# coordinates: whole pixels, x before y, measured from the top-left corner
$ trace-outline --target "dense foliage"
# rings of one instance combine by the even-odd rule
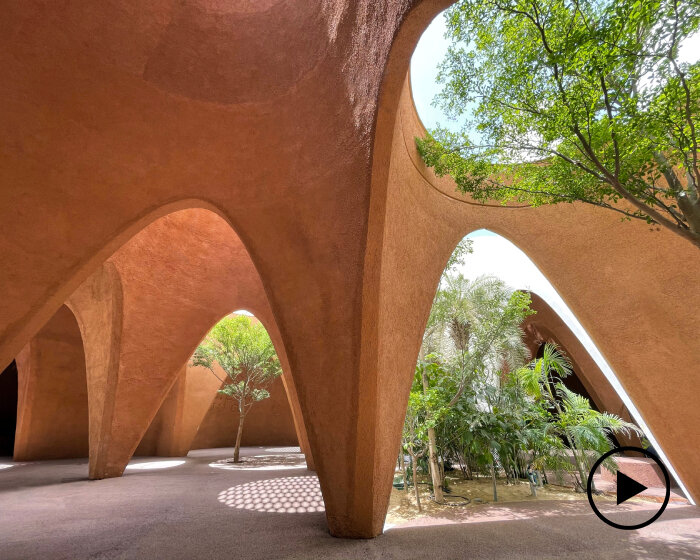
[[[569,390],[562,381],[571,373],[571,366],[564,354],[552,344],[545,345],[543,357],[529,362],[521,328],[522,321],[531,313],[529,294],[510,290],[500,279],[483,277],[470,282],[460,275],[448,273],[444,276],[434,302],[415,374],[404,428],[403,449],[411,458],[411,474],[414,486],[420,460],[426,457],[436,502],[444,502],[445,464],[457,464],[467,479],[483,473],[493,479],[494,501],[498,498],[496,480],[502,472],[508,481],[527,478],[535,496],[537,479],[526,472],[549,471],[571,474],[579,491],[584,489],[593,461],[602,453],[612,448],[611,434],[638,431],[636,427],[614,415],[595,411],[587,399]],[[614,460],[606,465],[615,471]]]
[[[451,174],[460,190],[480,201],[492,200],[533,205],[580,201],[620,213],[627,219],[640,219],[663,226],[700,247],[700,167],[698,163],[698,134],[700,107],[700,61],[690,64],[679,59],[679,46],[690,36],[700,31],[700,2],[672,0],[461,0],[446,12],[451,47],[440,67],[439,81],[445,85],[437,100],[447,114],[465,122],[460,134],[438,127],[416,143],[426,163],[440,175]]]

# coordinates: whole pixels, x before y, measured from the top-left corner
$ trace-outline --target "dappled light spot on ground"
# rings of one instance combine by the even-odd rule
[[[10,464],[0,464],[0,470],[7,469],[12,467],[16,465]]]
[[[256,455],[252,456],[241,457],[240,462],[234,463],[232,458],[222,459],[216,461],[209,464],[210,467],[214,468],[230,470],[246,470],[250,469],[259,470],[275,470],[298,469],[306,469],[307,466],[303,455]]]
[[[265,451],[271,453],[301,453],[301,449],[297,446],[298,447],[276,447],[266,448]]]
[[[183,465],[186,462],[183,460],[169,460],[165,461],[155,461],[139,463],[135,463],[129,464],[126,468],[126,470],[154,470],[171,468]]]
[[[219,493],[218,500],[229,507],[263,512],[278,513],[300,513],[321,512],[325,511],[324,503],[318,480],[315,476],[299,476],[295,477],[280,478],[253,482],[229,488]]]

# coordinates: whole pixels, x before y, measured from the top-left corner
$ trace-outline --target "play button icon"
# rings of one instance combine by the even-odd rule
[[[647,489],[647,487],[634,480],[620,471],[617,471],[617,490],[616,494],[617,498],[617,506]]]
[[[670,499],[670,478],[667,470],[658,457],[650,451],[631,446],[625,446],[612,449],[598,459],[589,473],[587,485],[588,500],[594,512],[603,522],[618,529],[629,530],[639,529],[652,523],[663,513]],[[665,496],[662,504],[650,517],[639,522],[639,517],[649,510],[649,504],[643,504],[640,510],[638,504],[630,507],[620,506],[630,499],[640,494],[649,488],[634,478],[620,470],[616,471],[616,507],[599,496],[597,504],[594,498],[594,477],[599,469],[603,472],[603,462],[613,455],[621,455],[626,451],[652,459],[653,463],[647,461],[647,465],[656,464],[664,478],[665,486]],[[631,523],[621,523],[625,519],[633,521]],[[597,497],[604,492],[595,492]],[[605,514],[601,512],[599,506],[604,510]],[[605,481],[601,479],[600,484],[604,484]],[[612,482],[608,480],[608,485]]]

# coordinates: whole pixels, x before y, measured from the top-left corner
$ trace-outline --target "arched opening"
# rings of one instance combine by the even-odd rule
[[[471,464],[455,451],[454,440],[464,436],[465,446],[478,439],[488,423],[476,417],[487,408],[500,427],[507,425],[506,417],[514,411],[505,401],[492,402],[493,395],[511,370],[527,366],[528,360],[542,358],[546,342],[557,343],[571,367],[571,374],[560,381],[564,388],[589,402],[592,412],[618,416],[622,422],[639,422],[639,432],[600,430],[609,440],[609,448],[585,450],[592,455],[621,445],[644,445],[646,427],[627,394],[617,389],[614,375],[585,331],[554,288],[529,258],[510,241],[488,230],[476,230],[464,239],[471,244],[461,264],[451,261],[451,277],[463,276],[467,287],[494,278],[512,292],[518,290],[529,300],[528,307],[537,314],[523,316],[519,322],[521,342],[529,350],[527,358],[515,363],[508,361],[480,366],[490,370],[489,390],[474,390],[475,417],[463,412],[469,407],[455,398],[463,391],[458,380],[448,378],[448,371],[460,350],[458,340],[453,341],[452,355],[430,356],[440,345],[427,346],[424,339],[414,380],[404,431],[403,447],[412,461],[408,468],[399,457],[399,475],[395,479],[395,487],[411,486],[412,470],[422,473],[413,487],[435,488],[429,451],[430,445],[436,449],[435,469],[443,479],[446,491],[456,493],[449,505],[467,505],[477,495],[480,502],[489,501],[477,485],[462,484],[460,478],[489,478],[479,458]],[[496,501],[496,480],[501,476],[505,484],[505,501],[527,500],[536,492],[524,482],[520,497],[512,493],[526,469],[515,460],[508,466],[506,445],[496,442],[491,457],[491,473]],[[575,454],[561,454],[566,465],[560,473],[546,466],[538,476],[556,484],[581,489],[567,464],[575,461]],[[659,491],[663,491],[663,477],[659,478],[653,465],[645,459],[624,457],[624,467],[660,485]],[[466,321],[464,332],[468,337],[485,327],[459,310],[445,328],[445,337],[456,338],[455,323]],[[394,489],[387,523],[394,524],[406,513],[406,497]],[[461,407],[468,426],[460,436],[454,419],[446,420],[451,406]],[[444,306],[454,304],[455,294],[445,298],[436,297],[432,309],[444,314]],[[443,275],[437,293],[451,290],[455,283]],[[555,385],[560,380],[552,380],[548,383],[557,402],[567,411]],[[516,422],[504,430],[512,434],[526,429],[527,423]],[[484,306],[485,292],[467,303],[473,307]],[[560,439],[568,449],[579,444],[565,437]],[[604,487],[611,478],[596,477],[596,483]],[[426,334],[435,328],[431,312]],[[471,390],[472,379],[468,376],[464,394]],[[423,501],[438,498],[424,492]],[[450,480],[446,472],[461,470]],[[531,450],[530,462],[537,464],[535,453]],[[420,383],[422,370],[431,372]],[[674,492],[680,497],[684,491],[676,486]],[[419,498],[407,500],[417,507]],[[434,381],[445,372],[445,381]],[[564,494],[559,494],[548,499],[562,499]],[[494,337],[490,344],[501,345]],[[491,435],[491,444],[500,436]],[[481,374],[475,369],[474,380]],[[591,466],[586,464],[586,475]],[[585,499],[585,492],[578,499]]]
[[[482,228],[469,234],[475,245],[473,270],[464,270],[471,279],[480,273],[493,274],[501,278],[514,288],[528,291],[532,298],[532,306],[538,313],[528,318],[523,324],[526,330],[534,328],[534,332],[527,333],[535,358],[545,342],[556,342],[568,353],[572,362],[574,374],[565,379],[563,383],[590,400],[594,408],[602,412],[611,412],[637,424],[643,430],[643,435],[619,436],[619,441],[626,445],[641,445],[643,437],[648,439],[652,447],[664,460],[674,479],[678,478],[673,466],[667,459],[655,436],[646,423],[604,356],[557,290],[533,262],[527,254],[506,237]],[[688,494],[681,483],[682,493]]]
[[[223,372],[218,371],[218,378],[202,366],[195,366],[188,360],[136,449],[135,456],[185,456],[190,450],[234,447],[238,413],[231,399],[217,392],[222,388]],[[298,446],[298,440],[288,395],[281,379],[277,378],[269,389],[270,397],[257,405],[247,420],[247,427],[243,437],[242,446]],[[181,424],[180,429],[184,432],[178,437],[179,445],[168,447],[172,437],[170,433],[178,420]],[[233,315],[246,315],[254,318],[253,314],[238,310]]]
[[[271,323],[275,322],[260,277],[244,245],[227,220],[211,208],[183,208],[187,200],[141,219],[141,230],[121,232],[122,245],[86,279],[31,340],[18,359],[19,379],[19,416],[15,456],[20,460],[79,457],[87,457],[89,440],[92,477],[95,461],[104,462],[93,477],[118,476],[141,441],[140,454],[185,456],[202,418],[196,421],[188,438],[173,433],[161,438],[162,427],[186,423],[193,412],[187,409],[183,418],[181,400],[186,383],[182,367],[207,328],[225,312],[246,301]],[[90,385],[90,418],[88,422],[87,385]],[[286,437],[274,443],[288,444],[297,441]]]
[[[17,418],[18,376],[16,362],[13,360],[0,374],[0,457],[12,457],[14,450],[16,424]]]
[[[112,313],[117,331],[123,329],[124,337],[118,340],[119,361],[114,364],[115,371],[110,377],[113,387],[107,388],[106,395],[116,394],[123,402],[116,401],[113,411],[133,426],[126,434],[131,440],[119,445],[137,455],[186,456],[203,417],[219,387],[210,383],[198,384],[191,368],[186,365],[199,340],[223,313],[246,301],[271,323],[274,319],[260,277],[242,241],[227,221],[208,209],[192,208],[171,213],[157,219],[138,233],[107,260],[115,273],[118,307]],[[93,291],[76,306],[89,308],[98,303],[91,300]],[[115,340],[98,336],[97,346]],[[124,435],[113,434],[112,445]],[[91,314],[82,309],[82,315],[87,317]],[[128,457],[121,451],[121,461]],[[87,333],[91,326],[83,325]]]
[[[17,365],[19,384],[17,435],[15,445],[15,460],[38,460],[88,457],[89,448],[88,395],[84,347],[78,323],[72,311],[64,304],[30,341],[18,356]]]
[[[136,449],[135,456],[185,456],[190,450],[201,449],[229,448],[234,446],[239,415],[236,405],[231,398],[219,393],[229,379],[218,364],[213,373],[204,367],[195,365],[190,358],[180,371],[175,382]],[[298,452],[299,442],[296,419],[292,410],[292,398],[289,394],[287,386],[280,375],[267,389],[271,396],[257,403],[246,420],[246,428],[243,435],[242,446],[267,446],[283,448]],[[249,310],[239,309],[225,317],[246,317],[253,323],[265,324]],[[279,355],[279,341],[275,346]]]
[[[241,445],[253,447],[265,446],[272,447],[297,447],[299,443],[297,435],[289,397],[281,375],[268,386],[269,397],[255,404],[247,417]],[[191,446],[192,449],[200,449],[234,447],[236,438],[236,428],[239,418],[238,410],[234,401],[225,395],[217,392],[199,426]],[[212,373],[201,367],[188,366],[188,371],[199,378],[203,376],[212,377]],[[252,312],[245,310],[237,310],[231,316],[247,317],[253,323],[261,322]],[[221,371],[218,377],[224,380],[217,389],[229,381]]]

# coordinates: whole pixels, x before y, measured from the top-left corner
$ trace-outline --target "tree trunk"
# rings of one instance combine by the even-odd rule
[[[437,453],[436,436],[434,427],[429,427],[428,433],[429,468],[433,486],[434,498],[435,502],[439,504],[444,504],[444,498],[442,490],[442,482],[440,476],[439,466],[437,462]],[[428,390],[428,380],[424,368],[422,374],[422,381],[424,394],[427,394]]]
[[[233,459],[234,463],[240,462],[239,458],[240,454],[240,449],[242,437],[244,421],[245,419],[245,415],[239,416],[239,421],[236,440]]]
[[[587,477],[585,473],[580,460],[576,452],[576,444],[572,441],[571,449],[580,478],[581,492],[587,492]]]
[[[417,480],[417,460],[414,454],[411,453],[412,471],[412,478],[413,482],[416,501],[419,512],[422,512],[422,508],[420,500],[419,491]]]
[[[436,437],[434,428],[429,428],[428,431],[429,465],[433,488],[435,502],[439,504],[444,504],[444,498],[442,490],[442,481],[440,477],[440,469],[437,461],[436,446]]]
[[[586,473],[591,474],[592,465],[590,460],[585,451],[582,452],[584,459],[585,463],[585,467]],[[597,489],[595,485],[595,481],[592,477],[590,481],[591,483],[591,489],[593,494],[597,494]],[[592,473],[593,475],[596,473]],[[587,491],[587,487],[585,490]],[[588,474],[587,477],[588,479]]]
[[[493,500],[494,502],[498,502],[497,486],[496,479],[496,471],[495,462],[492,462],[491,466],[491,470],[493,487]]]

